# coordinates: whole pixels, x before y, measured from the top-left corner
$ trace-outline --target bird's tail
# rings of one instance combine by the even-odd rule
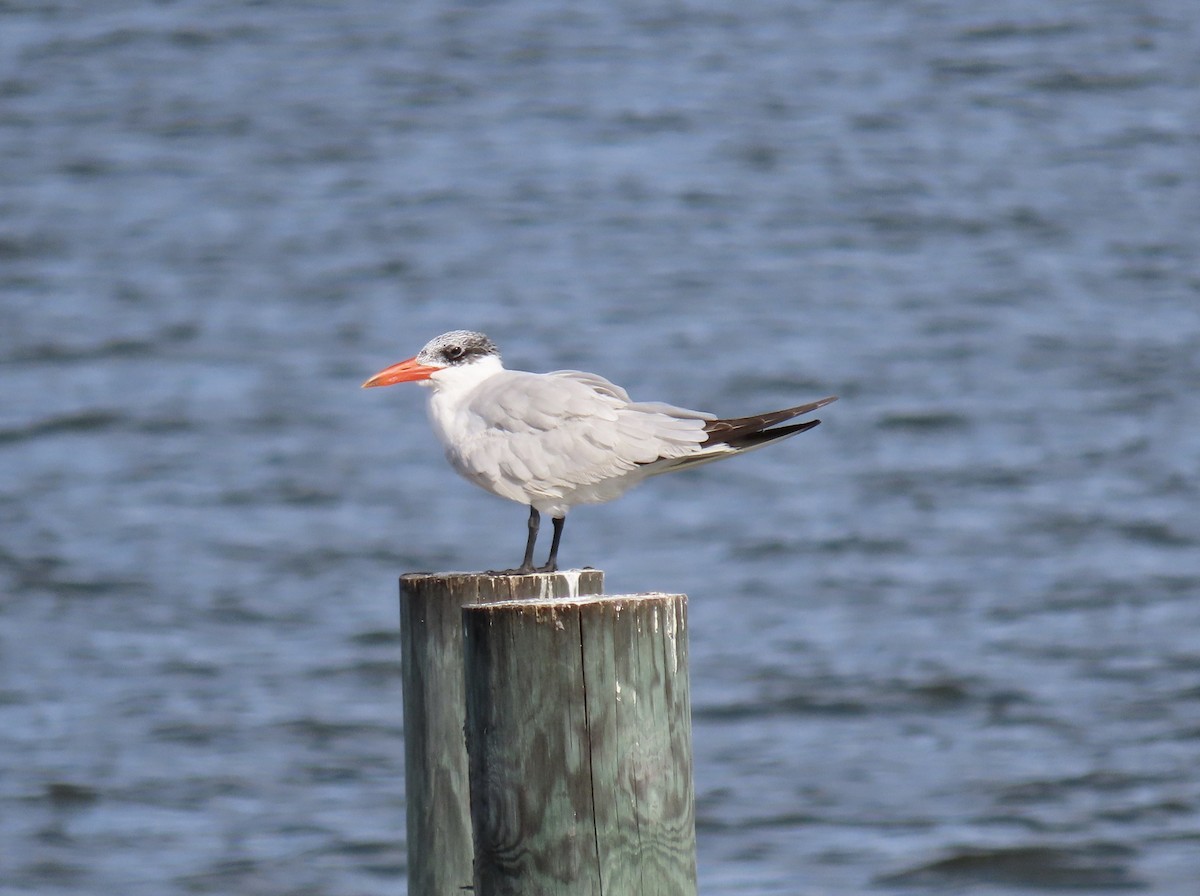
[[[748,450],[804,431],[820,424],[820,420],[811,420],[787,426],[776,425],[818,409],[838,399],[834,395],[808,404],[747,417],[715,420],[709,421],[704,428],[709,437],[702,443],[701,448],[725,445],[737,451]]]
[[[820,424],[821,420],[810,420],[784,426],[777,425],[830,404],[838,398],[832,396],[808,404],[747,417],[709,420],[704,427],[707,437],[697,448],[696,453],[670,458],[662,458],[648,465],[646,472],[653,474],[675,471],[700,465],[764,446],[810,429]]]

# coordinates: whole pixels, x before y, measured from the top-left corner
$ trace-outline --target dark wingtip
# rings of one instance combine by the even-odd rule
[[[772,440],[803,431],[819,424],[820,420],[804,422],[787,426],[778,425],[794,418],[814,411],[838,399],[836,395],[806,404],[750,417],[711,420],[704,427],[709,436],[703,444],[725,443],[735,447]]]

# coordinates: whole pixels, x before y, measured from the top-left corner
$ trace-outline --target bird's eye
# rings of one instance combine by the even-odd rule
[[[461,359],[465,352],[464,348],[459,345],[450,345],[445,348],[444,353],[447,360],[454,361]]]

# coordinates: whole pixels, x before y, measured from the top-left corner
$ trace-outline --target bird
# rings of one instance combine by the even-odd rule
[[[634,402],[623,388],[594,373],[571,370],[536,373],[504,368],[497,345],[483,333],[456,329],[431,339],[415,356],[382,369],[361,384],[364,389],[413,381],[429,388],[428,415],[450,465],[467,480],[496,495],[528,506],[527,540],[521,565],[494,574],[513,575],[555,572],[566,514],[577,505],[611,501],[650,476],[688,469],[775,443],[819,425],[820,419],[786,423],[837,400],[835,396],[776,411],[736,418],[725,418],[660,402]],[[533,559],[542,513],[552,517],[553,533],[547,563],[535,568]]]

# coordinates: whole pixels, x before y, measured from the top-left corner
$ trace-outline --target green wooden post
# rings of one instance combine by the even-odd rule
[[[640,896],[696,896],[696,859],[685,595],[650,594],[558,600],[513,601],[466,606],[462,608],[472,823],[475,841],[475,896],[523,896],[633,894]]]
[[[478,602],[537,597],[570,597],[603,591],[603,572],[596,570],[576,570],[556,573],[515,576],[458,573],[405,575],[401,579],[400,609],[404,716],[408,875],[409,896],[458,896],[471,886],[473,851],[470,818],[467,761],[464,739],[464,704],[461,607]]]

